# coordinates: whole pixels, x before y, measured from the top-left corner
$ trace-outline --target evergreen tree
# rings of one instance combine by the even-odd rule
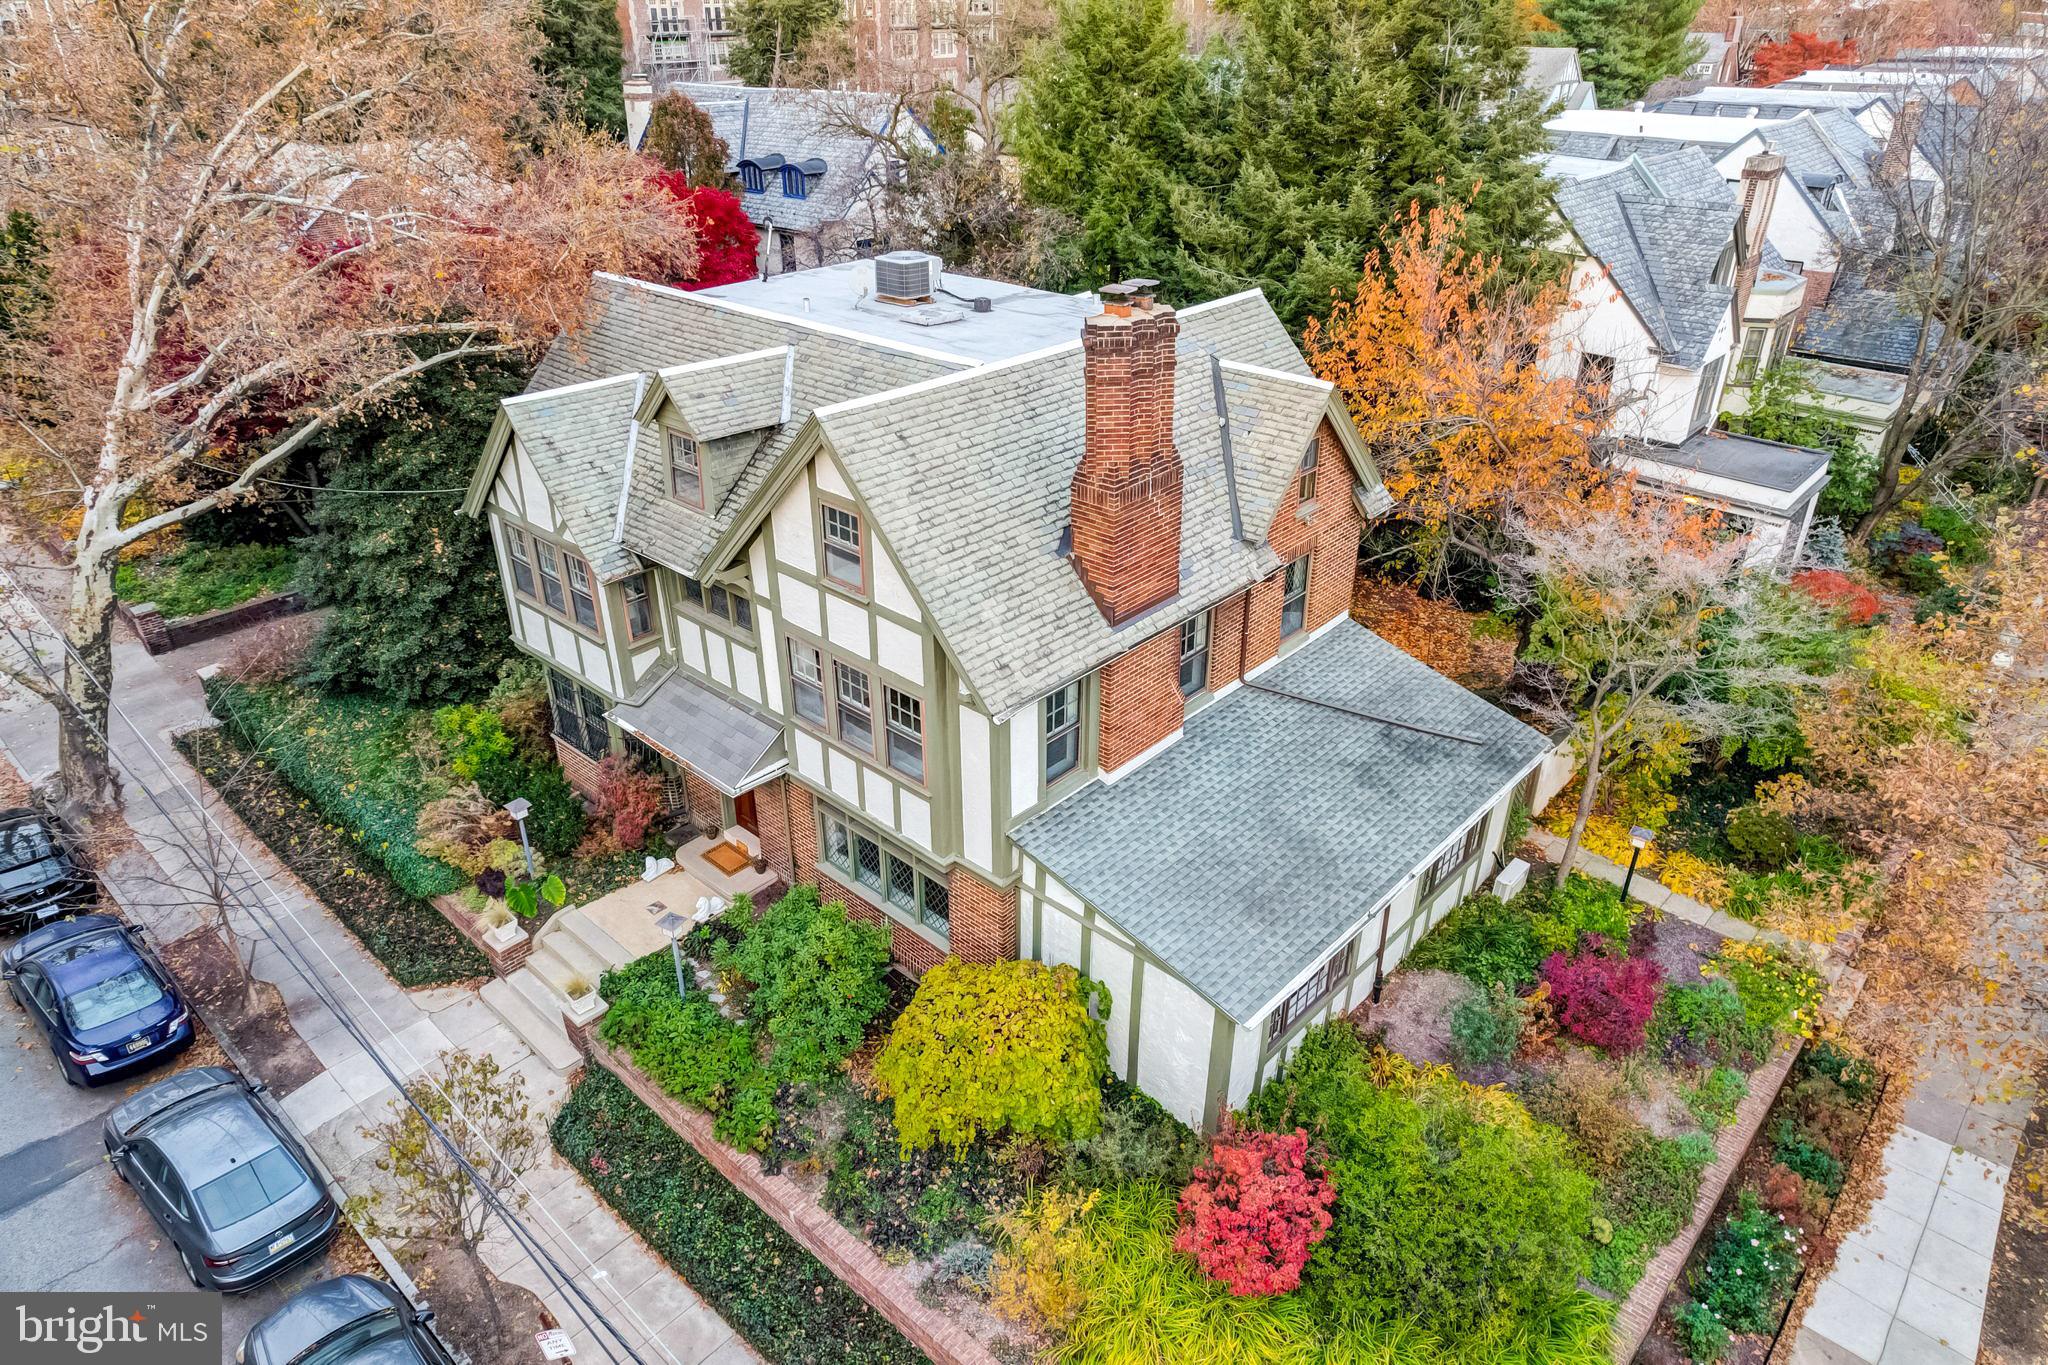
[[[710,186],[729,190],[732,178],[726,169],[731,153],[725,141],[719,137],[708,113],[679,92],[668,91],[653,102],[641,147],[641,151],[665,171],[680,172],[686,186]]]
[[[841,0],[740,0],[732,20],[738,37],[728,54],[728,70],[735,78],[749,85],[774,86],[792,80],[800,57],[821,37],[841,21]]]
[[[1701,0],[1545,0],[1545,12],[1579,51],[1583,73],[1594,85],[1602,107],[1621,107],[1640,98],[1656,81],[1681,72],[1695,56],[1689,32]]]
[[[543,45],[535,60],[541,76],[562,95],[568,112],[592,131],[606,133],[623,140],[627,132],[623,85],[624,51],[623,39],[612,0],[542,0],[539,22]]]
[[[1058,211],[1079,224],[1082,278],[1096,284],[1134,276],[1178,280],[1174,200],[1198,150],[1191,126],[1203,106],[1196,65],[1186,54],[1186,32],[1168,0],[1061,0],[1056,31],[1025,69],[1010,125],[1010,147],[1020,160],[1025,193],[1035,204]]]
[[[414,379],[403,395],[334,431],[319,451],[326,479],[312,509],[313,534],[300,543],[299,586],[311,604],[331,609],[307,664],[310,680],[328,688],[369,691],[413,704],[470,698],[489,686],[512,651],[488,524],[461,514],[462,492],[487,438],[500,398],[522,388],[524,369],[506,362],[440,366]]]
[[[1547,211],[1530,156],[1542,146],[1540,97],[1518,88],[1528,34],[1515,0],[1460,0],[1448,17],[1438,0],[1244,0],[1236,67],[1241,73],[1233,112],[1208,162],[1220,172],[1214,191],[1186,198],[1179,219],[1196,293],[1207,296],[1259,285],[1292,328],[1326,308],[1333,291],[1348,292],[1387,225],[1412,201],[1465,204],[1465,244],[1507,257],[1513,274],[1537,259],[1527,245],[1542,238]]]

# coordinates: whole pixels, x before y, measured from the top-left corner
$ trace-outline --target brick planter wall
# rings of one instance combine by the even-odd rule
[[[149,655],[160,654],[185,645],[212,638],[253,623],[302,612],[306,609],[304,599],[295,591],[262,596],[229,608],[180,618],[166,618],[151,604],[116,603],[117,613],[135,630]]]
[[[873,1249],[846,1229],[788,1177],[765,1175],[756,1156],[735,1151],[712,1137],[713,1120],[664,1094],[623,1055],[596,1038],[589,1038],[590,1060],[615,1074],[673,1130],[686,1139],[721,1174],[938,1365],[999,1365],[998,1358],[955,1321],[921,1303],[905,1275],[882,1260]]]
[[[503,951],[495,949],[486,942],[483,931],[451,894],[429,898],[429,903],[468,941],[487,957],[496,976],[503,978],[524,966],[534,948],[531,933]]]

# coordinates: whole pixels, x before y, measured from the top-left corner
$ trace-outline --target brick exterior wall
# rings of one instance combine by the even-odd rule
[[[1016,959],[1020,951],[1018,894],[1014,888],[1000,888],[957,864],[949,873],[950,938],[954,954],[969,962],[990,963]]]
[[[1243,593],[1214,606],[1211,613],[1209,670],[1207,683],[1210,691],[1217,691],[1237,680],[1240,649],[1245,623],[1246,598]]]
[[[1161,632],[1101,667],[1098,676],[1099,712],[1098,766],[1104,772],[1116,770],[1178,730],[1184,721],[1185,704],[1179,688],[1179,630],[1177,626]]]
[[[583,754],[558,736],[553,736],[553,742],[560,764],[569,783],[576,791],[587,799],[595,800],[598,777],[598,763]]]
[[[685,765],[683,772],[689,812],[694,822],[700,826],[709,825],[723,827],[723,806],[721,793],[707,781]]]
[[[1070,485],[1070,517],[1074,565],[1106,620],[1120,624],[1178,593],[1183,491],[1181,462],[1172,440],[1174,353],[1180,323],[1165,305],[1113,306],[1084,322],[1084,450]]]
[[[777,778],[756,788],[754,793],[760,844],[763,855],[784,881],[792,883],[797,880],[791,826],[793,784],[786,776]]]

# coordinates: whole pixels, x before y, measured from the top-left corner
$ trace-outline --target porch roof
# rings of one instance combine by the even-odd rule
[[[680,672],[672,672],[643,697],[616,707],[608,714],[619,726],[677,762],[683,763],[726,795],[736,796],[783,772],[787,766],[781,726]]]

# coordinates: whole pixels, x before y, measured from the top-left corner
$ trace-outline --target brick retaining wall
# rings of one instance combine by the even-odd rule
[[[298,592],[287,591],[263,596],[221,610],[179,618],[165,618],[153,604],[116,603],[116,611],[135,631],[148,653],[154,655],[224,634],[250,624],[305,611],[307,604]]]
[[[507,977],[524,965],[534,948],[531,932],[508,948],[501,950],[492,947],[486,940],[484,932],[474,917],[465,910],[454,893],[428,898],[428,903],[470,943],[487,957],[496,976]]]
[[[763,1173],[758,1158],[730,1148],[712,1137],[713,1119],[667,1096],[623,1055],[587,1033],[576,1041],[587,1046],[591,1060],[616,1075],[673,1130],[685,1138],[718,1171],[938,1365],[999,1365],[997,1357],[950,1317],[921,1303],[908,1277],[882,1260],[869,1245],[846,1229],[788,1177]]]

